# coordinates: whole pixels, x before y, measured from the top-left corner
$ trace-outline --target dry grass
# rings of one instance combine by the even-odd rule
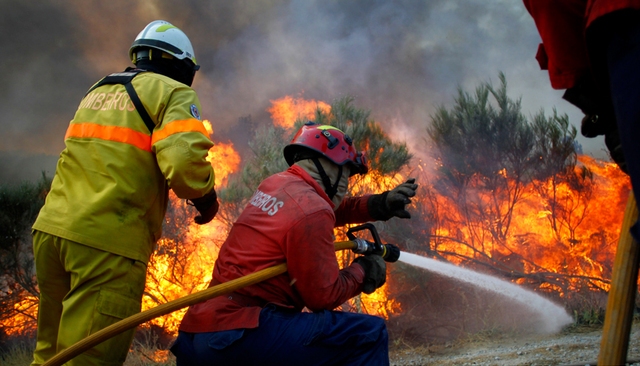
[[[148,366],[152,365],[171,366],[175,366],[176,362],[175,358],[168,349],[161,347],[157,333],[144,329],[138,329],[138,335],[133,343],[124,366]]]
[[[157,336],[151,333],[143,333],[142,336],[135,340],[125,361],[124,366],[176,366],[175,357],[166,349],[161,348],[158,344]],[[29,366],[33,359],[32,355],[35,345],[33,340],[11,342],[0,354],[0,365],[5,366]]]

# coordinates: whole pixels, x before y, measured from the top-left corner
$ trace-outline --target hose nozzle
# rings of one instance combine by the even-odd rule
[[[392,244],[382,244],[380,238],[374,225],[370,223],[367,223],[351,228],[347,232],[347,236],[354,244],[353,252],[360,254],[371,254],[380,255],[386,262],[395,262],[399,259],[400,251],[398,247]],[[355,237],[356,236],[352,233],[364,230],[369,230],[374,240],[375,241],[371,242]]]
[[[359,254],[372,254],[379,255],[387,262],[395,262],[399,259],[400,251],[398,247],[392,244],[381,244],[364,240],[365,239],[356,238],[352,240],[355,244],[355,248],[352,249],[353,252]]]

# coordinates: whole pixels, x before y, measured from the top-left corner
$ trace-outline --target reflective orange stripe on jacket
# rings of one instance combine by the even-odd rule
[[[179,120],[173,121],[167,124],[160,130],[153,132],[152,143],[153,144],[169,136],[177,133],[186,132],[199,132],[208,137],[209,135],[204,126],[202,122],[196,119],[188,119],[184,120]]]
[[[93,123],[74,123],[69,125],[65,136],[65,140],[71,137],[80,138],[95,138],[110,141],[125,143],[135,146],[145,151],[151,152],[151,136],[134,130],[128,127],[110,126],[101,125]]]
[[[151,152],[151,145],[173,134],[184,132],[199,132],[207,136],[209,136],[203,124],[199,120],[193,119],[183,120],[173,121],[160,130],[156,132],[151,136],[127,127],[111,126],[106,126],[93,123],[74,123],[69,125],[65,136],[65,140],[70,137],[81,138],[96,138],[104,140],[124,143],[132,145],[146,151]]]

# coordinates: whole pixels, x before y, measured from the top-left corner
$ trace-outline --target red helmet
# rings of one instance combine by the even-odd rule
[[[340,166],[350,163],[350,176],[357,174],[366,174],[368,170],[367,160],[363,153],[356,151],[351,138],[338,128],[328,125],[320,125],[313,122],[307,122],[296,134],[289,145],[285,146],[284,151],[284,156],[289,166],[293,165],[302,155],[305,158],[311,157],[316,152]]]

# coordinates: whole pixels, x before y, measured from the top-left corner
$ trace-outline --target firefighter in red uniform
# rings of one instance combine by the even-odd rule
[[[196,223],[203,224],[213,219],[218,206],[214,185],[214,171],[205,158],[213,145],[200,119],[198,97],[190,86],[198,68],[190,41],[182,31],[166,21],[153,21],[140,32],[130,49],[130,57],[137,68],[107,76],[95,85],[82,100],[65,136],[66,147],[60,156],[50,191],[33,227],[36,271],[40,293],[36,349],[32,365],[40,365],[62,350],[105,327],[140,311],[148,260],[161,233],[162,224],[168,201],[168,190],[172,189],[178,197],[191,200],[200,214],[196,218]],[[133,329],[100,344],[71,360],[67,365],[121,365],[125,361],[134,333]]]
[[[542,69],[547,69],[553,89],[566,89],[563,98],[581,109],[585,113],[580,132],[587,137],[605,136],[605,142],[613,160],[630,176],[635,197],[640,197],[640,149],[637,144],[640,139],[640,53],[640,0],[524,0],[524,4],[534,20],[542,40],[536,57]],[[631,231],[636,240],[640,239],[637,223]]]
[[[290,145],[285,147],[284,155],[291,168],[266,178],[259,186],[247,206],[234,224],[214,266],[212,285],[229,281],[281,263],[287,262],[288,272],[226,296],[218,297],[190,307],[182,321],[178,338],[171,350],[177,356],[177,365],[212,365],[216,364],[259,365],[388,365],[388,337],[384,320],[379,317],[332,310],[362,292],[371,293],[386,282],[386,265],[379,255],[360,256],[349,266],[340,270],[335,256],[333,228],[347,224],[389,219],[393,217],[411,218],[405,206],[415,194],[417,186],[412,179],[383,194],[358,197],[347,197],[349,176],[367,173],[368,168],[363,154],[356,151],[352,140],[337,128],[309,122],[300,129]]]

